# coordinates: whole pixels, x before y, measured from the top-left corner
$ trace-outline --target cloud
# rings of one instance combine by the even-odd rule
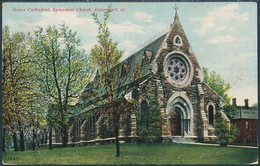
[[[252,66],[252,63],[255,62],[256,64],[257,60],[256,62],[257,57],[257,53],[245,53],[243,54],[237,55],[233,55],[222,57],[224,58],[223,60],[227,61],[231,61],[236,64],[233,68],[240,68],[241,66],[241,64],[249,65],[248,64],[249,62]],[[239,65],[240,65],[240,66],[236,66]],[[247,69],[248,71],[248,68]]]
[[[135,12],[134,16],[135,16],[136,19],[141,21],[148,22],[152,22],[152,20],[153,16],[148,14],[144,12]]]
[[[88,43],[84,43],[84,45],[82,45],[82,47],[86,52],[90,52],[91,48],[93,48],[94,45],[98,43],[96,42],[92,42]]]
[[[42,18],[44,18],[40,21],[44,24],[54,24],[63,22],[68,23],[71,25],[93,25],[94,23],[94,21],[92,19],[84,17],[77,17],[77,13],[75,12],[59,12],[55,13],[51,12],[43,12],[42,14]]]
[[[200,22],[201,26],[202,27],[195,31],[199,34],[204,34],[213,30],[218,32],[219,31],[232,31],[236,28],[233,28],[244,23],[247,23],[248,21],[249,14],[246,12],[243,13],[239,12],[240,7],[236,4],[231,3],[229,4],[218,8],[214,10],[207,13],[205,17],[195,18],[191,18],[192,21],[196,21]]]
[[[124,33],[142,33],[140,34],[144,33],[143,27],[139,25],[131,23],[130,21],[125,21],[125,22],[118,24],[109,23],[108,26],[111,32],[116,33],[114,34],[122,35]]]
[[[257,94],[258,89],[257,86],[253,87],[246,86],[248,87],[244,88],[241,91],[241,87],[233,87],[227,92],[229,96],[234,97],[232,98],[237,98],[237,103],[239,106],[243,106],[244,104],[244,99],[249,99],[249,105],[254,105],[252,104],[258,103],[258,99]]]
[[[18,26],[16,22],[16,28],[20,31],[29,32],[27,31],[32,32],[39,27],[41,27],[45,28],[50,25],[54,25],[57,26],[62,24],[63,22],[67,25],[69,25],[70,29],[74,30],[75,31],[81,31],[83,35],[92,36],[96,36],[97,32],[97,26],[91,18],[83,17],[78,17],[76,12],[56,12],[58,13],[50,12],[42,12],[41,15],[38,20],[34,22],[26,21],[21,21]],[[8,24],[12,25],[13,20],[9,20]]]
[[[225,35],[227,36],[217,36],[212,39],[208,40],[208,43],[211,44],[225,44],[230,43],[235,41],[237,39],[235,37],[230,35]]]
[[[125,52],[122,58],[121,59],[123,60],[127,58],[131,52],[137,48],[138,46],[136,43],[130,40],[125,40],[119,45],[121,46],[124,51],[125,49]]]
[[[122,46],[126,48],[124,49],[130,49],[128,50],[134,49],[138,46],[135,44],[136,43],[130,40],[125,40],[122,42]]]

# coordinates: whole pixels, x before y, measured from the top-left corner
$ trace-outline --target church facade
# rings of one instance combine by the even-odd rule
[[[210,88],[207,84],[203,82],[203,72],[193,52],[180,22],[179,17],[176,12],[173,24],[168,32],[146,46],[129,57],[120,63],[121,72],[121,76],[125,78],[124,85],[128,85],[127,94],[121,97],[125,99],[130,98],[134,98],[139,102],[140,106],[135,109],[124,124],[120,126],[119,134],[121,140],[126,140],[135,141],[138,137],[138,123],[137,119],[142,115],[142,106],[148,106],[151,100],[151,96],[155,97],[158,102],[162,120],[161,133],[162,141],[169,141],[175,138],[181,139],[184,138],[200,141],[205,141],[216,140],[215,129],[215,116],[218,111],[224,119],[229,121],[223,110],[224,102],[222,98]],[[110,122],[106,120],[105,115],[98,113],[97,109],[94,104],[92,92],[98,82],[98,73],[95,78],[90,82],[75,105],[75,109],[80,113],[76,116],[72,117],[70,123],[68,131],[69,144],[73,145],[77,144],[84,145],[88,144],[113,141],[115,136]],[[142,73],[137,79],[133,79],[133,75],[138,67]],[[57,143],[60,140],[58,130],[53,138]]]

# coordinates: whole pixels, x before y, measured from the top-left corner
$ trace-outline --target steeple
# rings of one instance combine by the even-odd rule
[[[177,17],[178,19],[177,9],[178,11],[178,7],[175,3],[175,8],[174,6],[175,12],[175,19],[174,19],[175,21]]]
[[[193,71],[190,73],[196,75],[195,80],[196,78],[198,82],[204,81],[201,78],[203,77],[199,77],[200,73],[203,73],[194,54],[190,45],[187,37],[181,24],[181,23],[180,19],[178,15],[178,11],[179,7],[176,5],[172,7],[175,11],[175,15],[173,23],[162,44],[162,48],[166,49],[164,51],[163,49],[164,54],[161,54],[162,58],[166,58],[167,55],[174,54],[185,55],[184,59],[191,62],[189,65],[193,67]],[[166,65],[162,65],[162,70],[166,70],[163,67]],[[191,74],[189,78],[193,79],[193,77]],[[180,81],[181,76],[177,77]],[[158,53],[158,60],[160,55]],[[172,77],[168,75],[169,79],[170,78]],[[166,71],[169,72],[168,68]],[[164,62],[162,63],[167,63],[165,62]]]

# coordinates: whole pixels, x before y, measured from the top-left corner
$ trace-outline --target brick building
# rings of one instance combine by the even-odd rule
[[[245,99],[245,105],[243,106],[237,106],[236,104],[236,100],[234,97],[233,102],[233,106],[234,104],[237,108],[236,114],[235,114],[233,118],[232,123],[235,124],[238,129],[238,134],[236,138],[235,143],[242,144],[252,145],[256,145],[258,140],[257,133],[258,135],[258,109],[254,107],[249,107],[248,102],[249,102],[248,99]]]
[[[125,98],[134,98],[138,100],[140,104],[132,113],[125,125],[120,126],[120,139],[136,140],[138,136],[138,123],[137,119],[141,118],[144,106],[148,107],[152,97],[156,98],[158,102],[163,123],[161,128],[162,130],[162,140],[168,141],[174,138],[182,139],[192,139],[200,141],[216,140],[215,131],[215,113],[220,112],[223,117],[228,120],[222,109],[224,104],[223,99],[212,90],[208,85],[203,82],[203,72],[193,52],[180,22],[179,17],[176,12],[173,23],[169,31],[132,55],[123,61],[117,66],[121,71],[121,75],[125,80],[122,86],[127,94],[123,96],[119,95],[118,100],[122,100],[122,102],[126,102]],[[80,112],[77,116],[71,119],[70,126],[68,131],[69,139],[69,144],[85,144],[113,140],[115,136],[109,120],[107,123],[103,123],[106,119],[105,115],[99,113],[93,103],[99,102],[99,105],[107,105],[106,101],[101,99],[105,94],[98,86],[98,77],[101,77],[97,72],[95,77],[88,85],[75,105],[75,110]],[[100,91],[100,98],[98,100],[91,95],[95,91]],[[141,72],[137,79],[133,79],[133,75],[138,68]]]

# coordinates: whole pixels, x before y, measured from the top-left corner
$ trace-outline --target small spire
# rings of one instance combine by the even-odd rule
[[[178,5],[177,7],[176,3],[174,8],[175,10],[175,16],[177,16]]]

